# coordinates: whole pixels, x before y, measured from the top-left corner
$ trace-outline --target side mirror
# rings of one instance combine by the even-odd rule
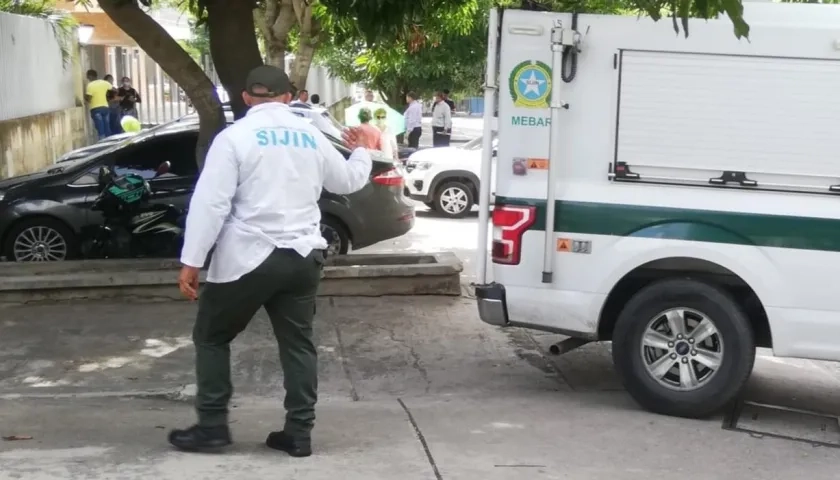
[[[158,177],[170,172],[171,164],[169,161],[164,161],[166,162],[161,163],[157,169],[155,177]]]
[[[105,185],[109,180],[111,175],[111,171],[108,167],[103,165],[99,168],[98,175],[98,183],[101,185]]]
[[[497,158],[497,153],[498,153],[496,149],[493,149],[492,152],[491,157],[495,158],[496,156]]]

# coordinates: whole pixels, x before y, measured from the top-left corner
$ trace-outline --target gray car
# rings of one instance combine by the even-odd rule
[[[102,216],[89,208],[99,194],[98,169],[105,164],[118,174],[135,173],[148,179],[152,190],[152,202],[170,204],[182,209],[187,209],[198,174],[194,153],[198,136],[198,120],[189,118],[141,132],[117,143],[101,145],[85,151],[80,157],[61,162],[42,171],[0,181],[0,253],[11,261],[55,261],[78,257],[80,240],[102,222]],[[373,165],[369,184],[359,191],[349,195],[338,195],[324,191],[319,202],[322,214],[321,228],[330,243],[330,253],[340,254],[403,235],[413,227],[415,219],[413,203],[403,195],[404,180],[395,163],[372,151]],[[155,177],[156,168],[165,160],[171,163],[171,175]],[[351,153],[337,138],[328,137],[336,148],[346,157]]]

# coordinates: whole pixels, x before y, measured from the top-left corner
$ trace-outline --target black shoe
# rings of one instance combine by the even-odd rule
[[[219,449],[232,443],[229,429],[227,425],[216,426],[212,427],[204,427],[195,425],[184,430],[172,430],[168,437],[169,442],[174,446],[180,449],[188,451],[198,451]]]
[[[265,443],[270,448],[277,450],[283,451],[294,457],[309,457],[312,453],[311,440],[307,439],[294,438],[282,431],[272,432],[268,435]]]

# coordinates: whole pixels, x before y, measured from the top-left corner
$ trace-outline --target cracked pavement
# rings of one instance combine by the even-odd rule
[[[164,441],[167,430],[194,422],[190,401],[194,392],[193,354],[190,336],[196,306],[185,302],[110,303],[85,302],[0,308],[0,435],[32,439],[0,442],[0,479],[46,480],[287,478],[304,479],[579,479],[647,479],[676,474],[685,479],[836,479],[840,449],[722,429],[723,415],[705,420],[686,420],[653,415],[640,410],[622,389],[613,372],[608,344],[592,343],[559,357],[547,355],[549,345],[563,337],[514,329],[501,330],[480,323],[472,299],[425,297],[320,298],[315,329],[319,354],[320,398],[314,435],[316,454],[308,459],[292,459],[262,446],[266,433],[282,424],[282,375],[270,326],[262,311],[231,348],[235,393],[231,417],[235,445],[222,455],[193,455],[172,451]],[[748,400],[838,415],[840,383],[835,366],[813,362],[794,362],[761,357],[746,394]],[[831,444],[838,426],[830,425],[777,424],[774,429],[793,429]]]

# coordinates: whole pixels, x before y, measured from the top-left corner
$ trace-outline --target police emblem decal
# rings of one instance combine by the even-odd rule
[[[515,106],[526,108],[548,108],[550,100],[552,84],[551,83],[551,70],[549,66],[542,62],[532,60],[528,60],[517,65],[512,71],[509,80],[509,86],[511,95]]]

